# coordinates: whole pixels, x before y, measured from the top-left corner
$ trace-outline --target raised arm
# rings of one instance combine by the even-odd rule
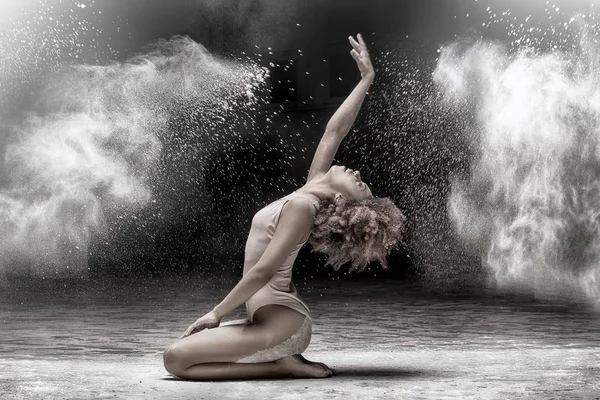
[[[341,105],[336,111],[327,124],[325,131],[313,158],[307,180],[309,181],[326,173],[330,167],[341,142],[348,133],[357,116],[362,105],[367,92],[374,78],[374,70],[370,58],[366,44],[361,35],[357,34],[358,41],[349,36],[350,43],[353,48],[350,53],[356,62],[361,74],[361,80]]]
[[[206,328],[211,328],[219,326],[221,318],[243,304],[260,289],[269,282],[291,252],[293,248],[305,238],[313,224],[312,206],[306,199],[295,198],[287,202],[282,209],[280,218],[272,239],[259,260],[243,277],[240,281],[221,302],[210,312],[193,323],[186,331],[182,337],[188,336]]]

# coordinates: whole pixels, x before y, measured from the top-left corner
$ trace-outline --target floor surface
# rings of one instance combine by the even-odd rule
[[[314,318],[313,339],[305,357],[329,364],[338,371],[337,377],[321,380],[268,380],[248,382],[188,382],[171,379],[162,367],[162,352],[187,326],[211,307],[228,289],[230,285],[191,279],[177,281],[48,283],[34,286],[4,286],[0,296],[0,398],[15,399],[400,399],[482,398],[487,399],[600,399],[600,313],[585,304],[556,300],[544,301],[486,291],[471,291],[467,293],[436,293],[401,282],[353,282],[331,281],[310,282],[299,285],[303,296],[311,307]]]

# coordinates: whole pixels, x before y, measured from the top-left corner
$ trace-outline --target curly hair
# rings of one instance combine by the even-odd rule
[[[313,247],[313,252],[324,253],[327,257],[327,263],[332,265],[336,271],[343,265],[349,263],[351,271],[355,270],[362,271],[371,261],[379,261],[384,269],[388,267],[386,257],[393,247],[402,240],[406,218],[390,198],[377,198],[365,200],[348,200],[341,198],[335,203],[327,201],[322,201],[320,210],[316,215],[313,229],[308,241]]]

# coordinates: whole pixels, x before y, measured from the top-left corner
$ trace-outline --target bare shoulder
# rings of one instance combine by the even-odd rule
[[[313,207],[308,199],[301,197],[294,197],[285,204],[281,212],[280,223],[298,228],[310,228],[313,222],[313,215],[312,211]]]
[[[286,202],[281,211],[280,217],[274,234],[273,241],[284,247],[288,245],[290,246],[298,244],[311,228],[314,220],[311,207],[313,207],[308,199],[298,197],[294,197]]]
[[[294,214],[298,217],[309,216],[312,218],[312,206],[311,202],[307,199],[302,197],[294,197],[288,201],[282,209],[282,213],[289,214]]]

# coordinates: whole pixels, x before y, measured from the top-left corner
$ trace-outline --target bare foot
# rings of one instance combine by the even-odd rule
[[[285,357],[276,361],[282,368],[287,373],[296,378],[326,378],[332,376],[332,372],[329,369],[317,364],[308,364],[302,361],[296,354],[292,356]]]
[[[332,375],[336,375],[336,373],[335,369],[329,368],[326,364],[318,362],[315,362],[308,360],[300,354],[295,355],[302,361],[307,364],[312,365],[319,365],[323,368],[327,370],[331,371]]]

